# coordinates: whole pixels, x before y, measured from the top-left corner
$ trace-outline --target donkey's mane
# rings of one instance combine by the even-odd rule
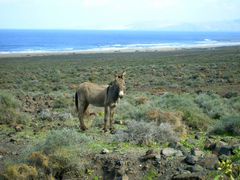
[[[118,100],[119,96],[119,89],[115,89],[117,88],[115,85],[116,81],[111,81],[113,82],[110,82],[108,87],[107,88],[107,96],[111,96],[114,102],[116,102]]]

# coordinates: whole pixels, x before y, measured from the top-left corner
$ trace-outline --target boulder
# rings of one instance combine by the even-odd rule
[[[197,157],[192,155],[188,155],[184,160],[187,164],[191,165],[195,165],[198,160],[198,158]]]
[[[167,157],[172,156],[177,156],[178,157],[183,156],[183,155],[182,151],[171,148],[164,148],[161,152],[161,154]]]
[[[197,157],[200,158],[198,157],[203,157],[204,156],[204,152],[196,148],[194,149],[192,149],[191,152],[192,155]]]

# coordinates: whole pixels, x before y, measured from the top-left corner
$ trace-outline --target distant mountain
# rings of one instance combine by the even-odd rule
[[[160,22],[158,23],[150,21],[146,22],[136,23],[129,25],[128,24],[129,29],[146,30],[153,30],[172,31],[225,31],[240,32],[240,19],[235,19],[237,20],[229,21],[207,22],[199,23],[178,23],[170,24],[172,23]]]

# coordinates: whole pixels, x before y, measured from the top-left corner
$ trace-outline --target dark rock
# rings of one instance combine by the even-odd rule
[[[188,174],[190,173],[184,173],[186,174],[174,175],[176,176],[172,177],[172,180],[201,180],[205,179],[203,176],[197,173],[192,173]]]
[[[219,152],[217,152],[218,154],[219,155],[225,155],[230,156],[231,155],[233,150],[231,146],[223,146],[218,148],[215,150]]]
[[[238,93],[236,92],[228,92],[222,97],[227,98],[237,97],[238,95]]]
[[[160,158],[159,154],[156,152],[155,152],[151,149],[152,150],[148,150],[145,155],[140,158],[141,160],[145,161],[151,159],[155,159],[155,160]]]
[[[204,168],[201,166],[197,164],[193,166],[189,166],[185,169],[193,173],[194,172],[202,172]]]
[[[219,155],[225,154],[226,155],[231,155],[233,150],[232,147],[227,145],[228,144],[222,141],[219,142],[215,143],[215,146],[211,149],[214,154]]]
[[[225,154],[223,155],[227,155],[229,156],[233,154],[233,147],[228,145],[226,142],[220,141],[216,143],[208,140],[207,141],[205,144],[205,149],[211,150],[214,154],[219,155],[219,156]]]
[[[16,140],[12,138],[9,140],[9,142],[14,143],[16,142]]]
[[[187,164],[191,165],[195,165],[198,160],[198,158],[197,157],[192,155],[188,155],[184,160]]]
[[[215,149],[216,145],[216,144],[213,140],[209,139],[206,139],[204,147],[204,149],[208,150],[212,150]]]
[[[211,154],[204,157],[204,158],[199,161],[199,164],[207,169],[212,170],[213,170],[217,169],[218,163],[219,162],[218,159],[217,155],[213,154]]]

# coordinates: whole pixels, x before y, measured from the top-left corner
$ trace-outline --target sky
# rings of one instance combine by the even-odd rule
[[[206,30],[211,31],[240,31],[240,0],[0,0],[0,29],[79,29],[84,30],[88,29],[105,30],[185,30],[202,31]]]

